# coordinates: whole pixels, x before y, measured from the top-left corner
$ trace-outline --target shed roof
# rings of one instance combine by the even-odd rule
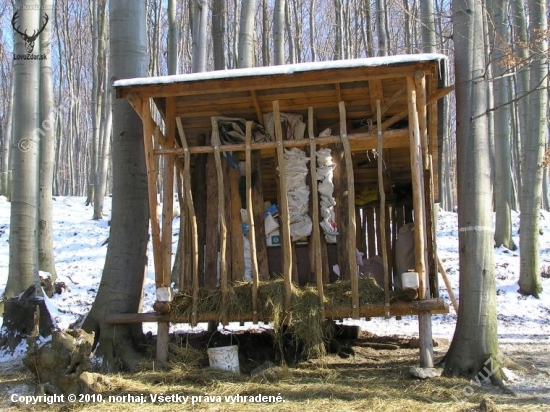
[[[447,60],[443,54],[416,54],[262,67],[120,80],[114,81],[117,97],[128,99],[139,112],[141,102],[152,99],[165,120],[169,101],[175,109],[173,115],[180,118],[190,150],[197,153],[202,149],[213,149],[209,142],[212,126],[212,117],[224,116],[242,118],[263,124],[263,115],[273,111],[273,102],[278,101],[281,112],[299,113],[307,119],[309,106],[314,109],[315,135],[326,128],[331,128],[334,136],[340,133],[340,119],[339,102],[345,102],[347,133],[354,156],[356,184],[361,186],[378,181],[374,164],[365,152],[377,147],[376,131],[377,101],[380,101],[384,147],[390,150],[385,160],[392,182],[405,182],[410,180],[410,132],[408,125],[409,108],[407,79],[420,73],[425,81],[423,101],[429,149],[433,157],[435,171],[437,171],[437,100],[448,92],[442,80]],[[275,145],[258,148],[266,157],[275,156]],[[271,166],[267,165],[264,172],[273,174]]]

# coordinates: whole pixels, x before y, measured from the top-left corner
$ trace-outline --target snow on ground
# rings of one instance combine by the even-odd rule
[[[60,295],[54,295],[49,304],[54,307],[53,312],[58,327],[66,328],[89,312],[98,288],[107,249],[106,241],[109,234],[108,219],[110,215],[111,199],[106,197],[104,220],[92,221],[92,207],[84,205],[85,199],[81,197],[55,197],[53,210],[55,255],[58,280],[66,283],[67,291]],[[512,252],[499,247],[495,252],[498,312],[498,332],[501,343],[526,343],[532,341],[550,344],[550,279],[542,278],[544,290],[540,300],[519,295],[517,281],[519,274],[519,250]],[[460,299],[458,292],[458,230],[456,213],[440,211],[438,216],[437,237],[439,255],[448,273],[455,295]],[[403,317],[403,320],[377,318],[367,322],[359,322],[363,328],[377,334],[394,334],[414,336],[419,332],[416,317]],[[4,291],[8,274],[10,205],[4,197],[0,197],[0,295]],[[434,337],[451,339],[455,328],[456,314],[452,308],[450,314],[433,316],[433,331]],[[550,273],[550,213],[541,212],[541,225],[544,232],[540,239],[541,265]],[[153,265],[150,251],[149,266],[145,289],[144,311],[151,311],[155,296]],[[519,216],[514,213],[513,218],[514,241],[519,244],[518,228]],[[22,355],[23,348],[12,356],[3,355],[0,362],[11,360]],[[449,302],[444,284],[440,280],[440,295]],[[156,324],[144,324],[145,329],[155,332]]]

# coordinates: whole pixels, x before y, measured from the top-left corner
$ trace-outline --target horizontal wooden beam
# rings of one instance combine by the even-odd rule
[[[351,151],[363,151],[377,148],[377,137],[376,133],[360,133],[348,135]],[[384,132],[384,148],[404,148],[409,147],[409,133],[408,129],[397,129]],[[341,143],[341,136],[316,137],[314,142],[318,145],[324,145],[336,143]],[[224,144],[219,147],[221,152],[237,152],[246,150],[246,146],[243,142],[242,144]],[[282,143],[284,148],[301,147],[305,147],[309,145],[309,139],[304,139],[300,140],[284,140]],[[271,142],[251,143],[251,150],[277,149],[277,141],[270,141]],[[154,151],[154,155],[184,155],[184,148],[177,148],[175,149],[158,149]],[[204,153],[213,153],[215,149],[211,146],[196,146],[189,148],[189,153],[193,154]]]
[[[212,79],[201,81],[178,82],[162,84],[142,85],[135,85],[116,88],[116,98],[125,98],[132,93],[136,93],[142,97],[164,97],[211,93],[223,93],[256,90],[279,89],[284,82],[285,87],[299,87],[326,84],[334,84],[336,78],[338,83],[354,82],[367,80],[403,77],[414,74],[415,70],[422,70],[427,74],[435,74],[437,68],[433,62],[419,63],[395,66],[361,67],[320,70],[292,73],[292,77],[286,74],[250,76],[245,78],[241,77],[230,77],[219,79]]]
[[[433,314],[444,314],[449,313],[449,306],[442,298],[434,299],[419,300],[410,302],[395,302],[390,304],[389,312],[391,316],[396,316],[417,315],[421,311],[429,311]],[[190,317],[175,314],[167,315],[160,315],[154,312],[132,314],[131,313],[106,315],[105,320],[106,324],[125,324],[136,323],[157,322],[190,323]],[[359,311],[359,316],[368,318],[377,317],[384,317],[385,305],[383,304],[370,304],[362,306]],[[325,318],[330,319],[341,319],[351,317],[352,311],[351,303],[349,307],[326,308],[325,313]],[[198,322],[220,321],[220,313],[198,313]],[[237,315],[229,315],[229,322],[239,322],[252,321],[253,317],[253,313],[241,313]],[[267,318],[263,318],[259,315],[260,321],[270,321],[273,319]]]

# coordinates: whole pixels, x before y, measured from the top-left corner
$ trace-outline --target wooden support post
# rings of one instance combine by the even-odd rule
[[[184,161],[183,172],[184,176],[183,180],[185,200],[188,208],[191,231],[192,275],[192,306],[191,325],[196,326],[198,322],[198,314],[199,282],[198,272],[199,264],[198,251],[199,253],[197,221],[191,188],[190,159],[190,153],[180,117],[176,118],[176,123],[182,145],[184,157]]]
[[[386,235],[386,213],[385,192],[383,170],[383,134],[381,124],[381,105],[380,100],[376,100],[377,122],[378,146],[377,152],[378,180],[378,184],[380,200],[380,211],[379,224],[382,250],[381,248],[381,255],[383,264],[384,276],[384,286],[385,300],[384,304],[385,310],[385,317],[389,319],[390,311],[390,277],[388,263],[388,255]]]
[[[437,258],[437,263],[439,271],[440,272],[445,284],[450,298],[453,306],[457,314],[458,314],[458,312],[459,306],[455,296],[451,285],[445,269],[443,265],[443,264],[439,258]]]
[[[321,312],[321,316],[324,320],[324,291],[323,280],[322,259],[320,233],[319,200],[317,180],[316,153],[316,145],[314,135],[314,116],[313,107],[308,107],[308,133],[310,145],[310,166],[311,182],[312,204],[312,220],[313,220],[311,241],[313,245],[313,269],[315,276],[319,299],[319,304]]]
[[[160,229],[157,212],[158,203],[157,194],[157,171],[155,165],[155,159],[153,153],[153,124],[150,112],[149,100],[145,99],[142,103],[142,114],[144,133],[144,140],[147,174],[148,186],[149,208],[151,224],[153,251],[153,256],[155,271],[155,277],[156,287],[161,287],[164,281],[161,248]]]
[[[364,212],[366,219],[367,243],[367,250],[369,259],[376,256],[376,250],[375,229],[375,225],[374,208],[369,206],[364,208]]]
[[[163,172],[163,202],[162,225],[162,249],[163,271],[163,282],[162,286],[166,287],[170,287],[171,279],[172,233],[173,204],[174,202],[174,178],[175,158],[172,154],[165,157],[165,164]],[[175,146],[175,98],[168,98],[166,110],[166,127],[167,143],[170,148]]]
[[[275,128],[275,134],[277,145],[277,156],[279,172],[279,207],[281,222],[281,239],[283,263],[283,271],[285,295],[285,310],[290,309],[292,293],[292,286],[291,282],[292,270],[292,253],[290,229],[289,214],[285,169],[284,148],[283,149],[282,138],[283,134],[281,124],[280,115],[279,100],[273,101],[273,108]]]
[[[346,243],[349,255],[348,260],[345,264],[348,264],[350,269],[352,300],[352,315],[354,319],[359,319],[359,299],[356,254],[356,233],[355,210],[355,199],[354,180],[353,165],[350,146],[347,134],[346,115],[345,102],[341,101],[339,103],[340,131],[344,152],[344,156],[346,168],[347,188],[348,214],[348,228],[347,239],[341,239]]]
[[[242,227],[241,212],[242,204],[239,187],[240,183],[240,170],[227,167],[229,170],[228,176],[229,184],[227,185],[230,190],[225,192],[230,194],[229,202],[231,206],[226,209],[230,214],[231,218],[228,223],[229,233],[229,239],[231,239],[231,244],[227,246],[230,253],[231,280],[241,282],[244,280],[245,263],[244,260],[244,241]]]
[[[172,155],[168,155],[165,160],[163,175],[164,182],[163,193],[162,222],[161,241],[162,281],[161,285],[157,284],[157,289],[160,287],[170,289],[171,277],[172,234],[172,225],[174,194],[174,177],[175,157]],[[169,329],[170,325],[169,322],[158,322],[157,337],[156,359],[165,363],[168,359]],[[167,147],[175,147],[175,98],[168,98],[166,106],[166,123]],[[164,297],[171,301],[171,290],[169,296]],[[160,295],[157,294],[157,300]]]
[[[414,231],[415,249],[415,270],[418,272],[420,285],[419,290],[419,299],[425,299],[427,295],[426,268],[426,264],[425,259],[426,255],[425,216],[422,145],[418,114],[415,83],[412,76],[407,76],[407,85],[410,137],[411,165],[413,192]],[[433,367],[433,348],[431,324],[431,315],[429,311],[423,311],[419,313],[419,328],[420,362],[421,367]]]
[[[221,322],[224,326],[228,324],[227,305],[227,291],[228,285],[226,260],[227,238],[226,209],[225,209],[224,182],[220,151],[220,141],[217,117],[212,117],[212,140],[211,142],[214,148],[214,154],[216,167],[218,187],[218,194],[220,238],[220,277],[221,299],[220,308]]]
[[[245,169],[246,191],[246,204],[249,227],[248,236],[250,247],[250,255],[252,274],[252,304],[253,314],[252,319],[254,324],[258,324],[258,296],[259,272],[256,251],[256,234],[253,208],[252,187],[252,160],[250,142],[251,144],[252,122],[247,121],[246,126],[245,143],[246,147],[245,156]]]

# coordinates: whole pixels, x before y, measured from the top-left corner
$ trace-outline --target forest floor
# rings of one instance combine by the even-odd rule
[[[186,409],[222,411],[274,410],[281,411],[325,410],[408,411],[550,411],[550,393],[548,383],[550,376],[550,358],[547,343],[535,340],[528,343],[501,343],[502,352],[521,365],[521,370],[514,370],[513,380],[507,385],[515,394],[508,394],[490,384],[455,378],[440,377],[424,380],[411,377],[408,370],[418,364],[418,349],[408,348],[389,350],[352,346],[355,354],[345,359],[335,354],[301,363],[294,367],[274,366],[255,376],[213,370],[200,364],[186,365],[173,363],[166,369],[150,370],[132,374],[105,375],[105,389],[100,394],[102,398],[83,397],[80,401],[63,403],[30,405],[12,401],[12,395],[34,395],[36,381],[31,373],[15,363],[4,369],[0,376],[0,410],[95,411],[123,411],[128,409],[141,411]],[[438,339],[439,345],[434,349],[436,358],[440,360],[448,348],[447,342]],[[271,402],[250,402],[250,395],[256,399],[258,395],[271,396]],[[402,338],[384,337],[379,340],[395,344],[404,343]]]

